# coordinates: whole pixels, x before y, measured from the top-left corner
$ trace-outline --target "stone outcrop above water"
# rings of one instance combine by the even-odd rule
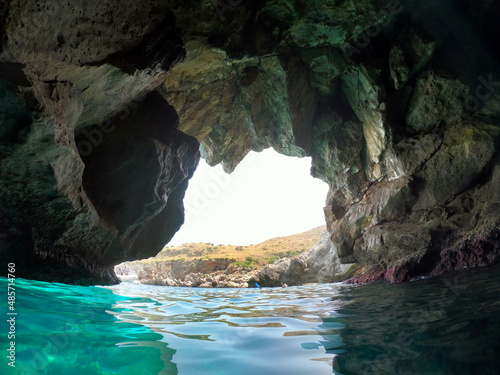
[[[245,288],[249,287],[248,281],[255,275],[256,271],[243,267],[239,267],[233,264],[234,260],[213,258],[215,259],[179,260],[153,262],[149,264],[145,263],[127,263],[117,266],[115,269],[119,277],[125,278],[131,274],[136,275],[136,282],[143,284],[158,285],[176,287],[226,288]]]
[[[252,287],[256,282],[262,286],[269,286],[273,287],[280,286],[284,283],[290,286],[311,283],[322,283],[343,280],[352,274],[351,267],[355,269],[356,265],[340,264],[336,250],[331,241],[329,231],[324,231],[318,242],[308,251],[294,258],[284,258],[266,266],[258,272],[249,282]]]
[[[327,260],[335,251],[341,264],[357,263],[366,272],[358,280],[384,277],[391,281],[404,281],[417,276],[494,263],[499,259],[500,190],[499,179],[500,100],[499,6],[496,2],[380,0],[344,1],[176,1],[143,0],[55,1],[47,5],[35,0],[14,0],[0,4],[0,259],[18,264],[19,277],[80,283],[107,283],[117,281],[111,267],[121,262],[155,255],[183,223],[182,197],[201,153],[211,164],[221,163],[230,173],[249,151],[271,147],[287,156],[312,156],[312,175],[330,184],[324,215],[333,247],[324,253]],[[318,269],[313,260],[298,259],[282,266],[281,274],[307,268]]]

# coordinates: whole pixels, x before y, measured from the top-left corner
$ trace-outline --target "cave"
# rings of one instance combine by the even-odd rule
[[[112,267],[121,262],[156,255],[184,223],[183,199],[189,180],[195,172],[201,153],[210,165],[220,165],[230,174],[249,152],[271,148],[286,156],[312,157],[311,174],[330,185],[325,211],[326,227],[339,264],[355,264],[354,283],[385,279],[396,282],[499,262],[500,184],[500,143],[499,60],[496,35],[499,6],[492,1],[408,0],[325,1],[322,7],[313,1],[238,2],[237,6],[218,8],[212,2],[147,0],[141,1],[57,1],[50,7],[39,7],[36,0],[19,3],[14,1],[0,5],[0,257],[4,264],[17,263],[19,277],[86,285],[118,283]]]

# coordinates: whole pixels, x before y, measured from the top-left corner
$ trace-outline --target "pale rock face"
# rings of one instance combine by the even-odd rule
[[[209,48],[204,40],[191,40],[186,45],[186,57],[182,64],[177,65],[167,76],[162,86],[162,92],[167,101],[175,107],[180,117],[180,130],[198,139],[202,145],[203,156],[210,165],[222,164],[226,172],[231,173],[236,166],[251,150],[258,151],[271,147],[279,152],[289,156],[305,156],[305,151],[295,145],[296,141],[294,137],[286,85],[286,75],[276,55],[263,58],[253,58],[232,59],[222,50]]]
[[[254,277],[256,272],[249,269],[239,268],[231,264],[231,260],[226,258],[222,259],[215,259],[179,260],[160,262],[149,264],[138,263],[124,264],[117,267],[120,274],[124,274],[137,273],[137,282],[145,284],[182,287],[219,288],[248,288],[250,279]]]
[[[290,286],[308,283],[323,283],[341,280],[350,274],[351,264],[339,264],[337,251],[330,239],[330,235],[328,231],[324,231],[317,243],[308,251],[293,259],[285,258],[281,259],[265,267],[255,275],[255,277],[249,281],[250,286],[256,282],[263,286],[280,286],[284,283]]]
[[[212,1],[176,0],[168,2],[153,0],[54,1],[49,8],[34,0],[8,2],[0,5],[0,239],[2,260],[25,263],[26,277],[79,283],[116,282],[112,267],[115,263],[155,255],[183,223],[182,196],[201,152],[212,164],[222,163],[226,171],[232,171],[249,151],[271,147],[288,156],[312,156],[312,174],[331,185],[324,212],[333,247],[322,255],[283,261],[281,274],[311,267],[327,274],[338,272],[335,251],[341,264],[355,263],[370,273],[396,282],[422,275],[497,262],[500,257],[497,171],[499,162],[500,86],[498,35],[499,6],[488,2],[456,5],[453,1],[301,1],[243,2],[236,7],[214,8]],[[325,257],[324,264],[312,260]]]

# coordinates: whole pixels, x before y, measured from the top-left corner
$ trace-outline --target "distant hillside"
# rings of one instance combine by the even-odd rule
[[[259,244],[246,246],[222,245],[223,244],[215,245],[211,243],[192,243],[174,247],[167,246],[155,257],[139,261],[123,263],[116,268],[123,268],[122,265],[132,266],[142,264],[147,264],[170,261],[204,259],[231,259],[238,266],[253,268],[261,267],[273,262],[280,258],[296,256],[310,249],[319,239],[326,227],[322,226],[302,233],[289,236],[272,238]]]

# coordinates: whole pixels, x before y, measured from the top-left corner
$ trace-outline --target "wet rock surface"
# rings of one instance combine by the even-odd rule
[[[332,244],[340,263],[360,265],[366,280],[383,277],[395,281],[498,262],[499,193],[500,79],[497,35],[500,10],[494,2],[446,1],[256,1],[225,4],[209,1],[56,1],[49,7],[34,0],[12,1],[0,6],[0,240],[2,261],[20,263],[21,277],[80,283],[115,283],[112,266],[122,261],[155,255],[182,224],[184,191],[197,163],[199,141],[202,155],[212,164],[220,163],[231,172],[249,151],[271,147],[288,156],[312,156],[312,174],[330,184],[324,215]],[[279,275],[311,267],[309,262],[300,258],[279,266]],[[330,267],[330,249],[321,267]]]

